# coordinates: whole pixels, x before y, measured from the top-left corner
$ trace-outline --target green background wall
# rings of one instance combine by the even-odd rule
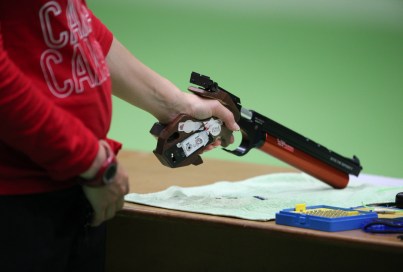
[[[243,105],[261,113],[345,156],[358,155],[366,173],[403,178],[402,156],[403,145],[403,2],[390,0],[314,1],[207,0],[203,1],[187,0],[164,1],[160,0],[88,0],[88,4],[129,50],[150,67],[169,79],[182,89],[186,90],[191,71],[196,71],[210,76],[226,89],[240,97]],[[155,140],[148,132],[155,120],[152,116],[115,98],[113,121],[110,136],[124,143],[124,148],[151,152],[155,146]],[[253,151],[245,157],[238,158],[217,149],[204,155],[205,159],[210,157],[274,165],[285,165],[260,151]],[[236,135],[238,143],[241,135]]]

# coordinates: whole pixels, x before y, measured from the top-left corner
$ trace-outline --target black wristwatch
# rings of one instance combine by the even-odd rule
[[[105,149],[107,157],[105,161],[102,164],[95,176],[91,179],[81,179],[83,185],[91,186],[95,187],[102,186],[112,183],[117,173],[117,169],[118,167],[116,158],[114,153],[106,142],[102,141],[100,141],[102,147]]]

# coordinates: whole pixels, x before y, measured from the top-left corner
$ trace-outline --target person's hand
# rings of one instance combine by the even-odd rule
[[[205,99],[193,94],[184,93],[185,98],[189,106],[188,107],[185,113],[197,119],[201,120],[206,119],[213,116],[218,118],[222,120],[225,126],[229,129],[233,131],[239,131],[240,129],[239,125],[236,123],[232,112],[229,110],[218,101],[213,99]],[[204,151],[208,151],[222,144],[219,138],[217,140],[205,148]],[[230,144],[234,142],[233,135],[230,140]]]
[[[94,212],[91,226],[98,226],[103,222],[111,218],[123,207],[124,201],[124,195],[129,192],[129,188],[128,175],[118,162],[118,166],[116,174],[112,182],[106,185],[95,187],[86,185],[82,185],[83,191],[91,205]],[[90,179],[94,177],[107,157],[107,149],[111,152],[113,152],[107,142],[103,140],[99,140],[99,148],[96,156],[92,164],[89,169],[80,175],[81,178]]]
[[[186,101],[187,107],[184,113],[185,113],[197,119],[206,119],[212,116],[214,116],[222,120],[228,129],[233,131],[237,131],[240,129],[238,124],[237,124],[231,111],[221,104],[218,100],[212,99],[203,98],[199,96],[192,94],[187,93],[183,93],[184,97]]]
[[[94,211],[91,226],[97,226],[105,221],[110,219],[114,217],[117,212],[122,209],[124,202],[124,196],[129,192],[129,188],[128,175],[118,162],[118,168],[117,173],[112,183],[99,187],[94,187],[83,185],[83,190]]]

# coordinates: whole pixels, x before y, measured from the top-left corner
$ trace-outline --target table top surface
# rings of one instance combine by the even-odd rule
[[[272,173],[287,172],[297,172],[297,170],[291,168],[227,161],[212,159],[204,159],[204,163],[198,166],[190,166],[174,169],[163,166],[152,153],[146,153],[123,150],[118,157],[128,174],[130,179],[130,192],[134,193],[144,193],[157,192],[165,189],[173,185],[185,187],[197,186],[210,184],[219,181],[238,181],[253,177]],[[323,240],[329,242],[349,244],[353,244],[359,246],[376,246],[381,249],[403,252],[403,241],[397,238],[398,234],[369,234],[359,230],[336,232],[325,232],[293,227],[278,225],[273,221],[263,222],[239,219],[235,218],[216,216],[158,208],[126,202],[122,212],[128,214],[147,217],[164,218],[167,220],[187,220],[220,224],[235,227],[240,227],[253,229],[286,235],[293,235],[304,238]]]

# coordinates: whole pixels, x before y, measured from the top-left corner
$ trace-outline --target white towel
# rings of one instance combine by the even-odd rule
[[[183,187],[173,186],[163,191],[146,194],[130,193],[124,199],[129,202],[182,211],[233,217],[251,220],[265,221],[275,219],[275,213],[283,209],[292,208],[297,204],[304,203],[308,206],[317,205],[327,205],[346,208],[355,207],[365,204],[384,202],[393,202],[397,193],[403,192],[403,179],[398,179],[362,174],[359,178],[351,177],[349,184],[345,189],[334,189],[320,181],[304,173],[280,173],[254,177],[243,181],[233,182],[223,181],[208,185],[195,187]]]

